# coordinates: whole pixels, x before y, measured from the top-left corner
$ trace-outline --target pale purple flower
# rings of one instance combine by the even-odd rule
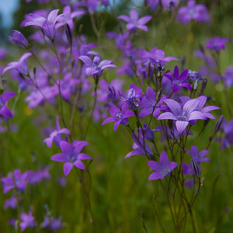
[[[210,159],[208,158],[204,158],[209,152],[208,150],[204,150],[199,153],[199,149],[195,146],[192,146],[191,148],[191,152],[190,150],[187,150],[187,154],[188,152],[193,160],[194,159],[197,163],[198,165],[202,162],[210,162]]]
[[[29,49],[30,47],[30,46],[27,40],[22,34],[22,33],[16,30],[14,30],[12,31],[13,37],[9,36],[8,37],[9,40],[14,43],[22,47],[22,48]]]
[[[127,125],[128,123],[128,117],[135,115],[131,110],[127,110],[126,108],[122,108],[122,111],[118,108],[116,106],[112,106],[110,110],[110,113],[112,117],[110,117],[104,120],[102,124],[103,125],[110,122],[115,122],[114,127],[114,131],[116,131],[119,125],[120,124]]]
[[[5,209],[9,208],[14,209],[16,209],[17,205],[17,198],[13,196],[10,198],[5,200],[4,205],[3,209],[4,208]],[[21,199],[22,198],[18,197],[18,200],[21,201]]]
[[[184,70],[181,74],[179,74],[179,70],[178,66],[175,66],[174,71],[174,80],[171,75],[167,73],[168,74],[164,74],[165,77],[169,79],[172,83],[172,89],[173,93],[177,92],[181,87],[185,87],[189,89],[191,92],[192,90],[192,89],[189,83],[186,83],[185,81],[187,78],[188,74],[188,70]]]
[[[188,77],[189,81],[194,82],[194,90],[196,90],[198,86],[198,83],[203,80],[200,75],[199,72],[190,70],[188,70]]]
[[[18,190],[19,191],[23,191],[26,187],[26,180],[28,173],[26,172],[22,174],[21,173],[19,169],[18,169],[13,172],[13,176],[11,173],[9,177],[3,177],[1,180],[1,181],[3,185],[3,192],[4,194],[8,192],[10,190],[15,188],[15,185]],[[14,185],[14,180],[15,178],[15,183]],[[14,175],[14,179],[13,178]]]
[[[161,2],[164,10],[170,10],[174,8],[178,5],[179,1],[180,0],[162,0]]]
[[[170,162],[169,164],[169,160],[167,155],[165,151],[163,151],[160,156],[160,163],[159,163],[155,161],[148,161],[148,163],[149,167],[155,171],[149,176],[149,180],[162,179],[166,176],[170,175],[171,171],[178,166],[178,163],[174,162]]]
[[[120,19],[121,19],[127,22],[126,28],[131,32],[135,32],[137,28],[142,29],[140,30],[148,31],[148,27],[144,25],[153,17],[149,16],[145,16],[139,19],[139,16],[137,11],[133,10],[131,10],[129,14],[129,17],[125,15],[122,15],[117,18]]]
[[[215,38],[211,40],[212,39],[206,40],[207,46],[206,44],[206,49],[211,49],[217,52],[221,49],[224,50],[225,50],[225,43],[230,41],[230,40],[226,38],[216,37]]]
[[[34,14],[30,14],[31,18],[32,19],[28,20],[24,26],[39,26],[42,30],[45,35],[50,39],[53,40],[56,33],[55,24],[62,15],[64,14],[58,15],[57,16],[59,9],[54,9],[56,10],[51,11],[48,15],[47,19],[44,17]]]
[[[81,16],[87,12],[83,9],[79,9],[72,12],[71,10],[71,6],[69,5],[68,5],[64,7],[62,16],[60,18],[59,16],[58,23],[56,25],[56,29],[66,24],[67,23],[70,27],[73,30],[75,26],[73,20],[73,18],[80,16]]]
[[[100,58],[99,56],[95,56],[93,60],[93,61],[87,56],[80,56],[79,59],[83,61],[86,66],[86,72],[87,76],[91,76],[91,74],[94,78],[96,74],[98,78],[99,77],[101,76],[104,69],[106,68],[113,67],[117,67],[117,66],[112,64],[112,61],[108,60],[104,60],[100,62]]]
[[[12,118],[13,116],[12,112],[10,110],[6,105],[6,102],[17,94],[13,93],[15,92],[6,92],[1,95],[0,96],[0,116],[4,116],[8,118]]]
[[[9,63],[7,67],[5,68],[4,69],[2,73],[4,74],[7,71],[11,69],[16,69],[20,74],[24,75],[28,75],[29,71],[28,72],[27,58],[32,55],[29,51],[28,53],[26,53],[17,61]]]
[[[154,134],[155,132],[159,132],[161,130],[155,129],[153,129],[151,130],[146,123],[143,123],[143,127],[142,129],[140,128],[139,127],[138,131],[141,135],[145,135],[144,136],[148,141],[153,142],[154,142]]]
[[[139,114],[139,118],[141,118],[153,113],[154,118],[155,117],[158,117],[160,114],[161,109],[162,111],[166,109],[167,108],[164,104],[163,106],[162,104],[167,97],[164,95],[162,95],[160,100],[157,103],[156,95],[152,88],[151,87],[147,87],[146,94],[146,98],[142,99],[142,100],[140,103],[140,107],[143,108]]]
[[[8,52],[6,48],[0,48],[0,60],[4,60],[6,55],[7,55]],[[0,69],[1,70],[1,67]],[[0,72],[1,74],[1,71]]]
[[[30,210],[28,214],[24,213],[21,213],[20,216],[21,222],[19,224],[21,228],[21,231],[23,231],[28,227],[35,227],[36,225],[35,219],[34,216],[33,216],[31,211]]]
[[[159,4],[159,0],[146,0],[146,1],[149,5],[151,9],[151,10],[155,10],[156,8]]]
[[[229,66],[225,71],[224,77],[223,77],[225,84],[226,87],[231,86],[233,86],[233,66]]]
[[[26,179],[29,184],[37,184],[42,181],[43,178],[42,173],[39,169],[38,171],[28,171],[27,174],[28,174],[27,179]]]
[[[54,142],[56,146],[60,147],[60,142],[63,141],[62,134],[66,134],[70,135],[70,131],[68,129],[64,128],[61,129],[60,126],[59,122],[59,118],[57,116],[56,121],[56,130],[55,130],[50,134],[49,138],[47,138],[43,141],[43,145],[45,142],[50,149],[52,146],[52,142]]]
[[[183,23],[183,24],[187,24],[189,21],[193,19],[193,20],[201,22],[205,22],[208,23],[209,21],[209,17],[207,9],[203,4],[197,4],[196,6],[195,0],[189,0],[186,7],[180,7],[178,11],[177,19]]]
[[[156,64],[159,63],[160,63],[163,67],[166,62],[169,62],[173,60],[181,60],[174,57],[165,57],[165,52],[162,50],[160,50],[155,47],[151,52],[148,52],[142,49],[141,50],[142,54],[142,58],[148,58],[150,59],[152,63]]]
[[[54,232],[55,232],[64,227],[64,223],[62,221],[62,217],[59,217],[59,219],[54,218],[56,217],[50,216],[48,217],[46,214],[44,217],[44,220],[41,224],[41,228],[46,228],[52,230]]]
[[[206,120],[206,115],[199,111],[195,111],[195,110],[198,105],[200,101],[199,99],[194,99],[187,101],[184,105],[182,110],[181,105],[177,102],[171,99],[167,99],[163,101],[168,105],[168,106],[171,112],[166,112],[161,114],[158,118],[158,120],[169,119],[176,121],[177,122],[175,122],[178,133],[181,134],[188,125],[190,120],[196,120],[201,119]]]
[[[66,176],[69,174],[73,166],[75,166],[80,169],[82,170],[86,170],[85,169],[84,165],[81,160],[84,160],[91,159],[91,156],[88,155],[83,153],[79,153],[82,151],[83,147],[89,144],[88,142],[84,141],[74,141],[71,146],[70,144],[65,141],[63,141],[60,143],[60,147],[63,153],[60,153],[55,155],[51,157],[51,161],[52,160],[60,162],[65,162],[64,167],[63,165],[64,175]]]

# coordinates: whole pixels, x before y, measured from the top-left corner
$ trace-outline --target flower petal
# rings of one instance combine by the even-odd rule
[[[58,153],[60,154],[57,154],[51,157],[51,160],[61,162],[67,162],[66,156],[62,153]]]
[[[85,167],[81,160],[78,160],[74,162],[73,165],[74,165],[80,169],[83,170],[85,170]]]
[[[176,127],[179,134],[181,134],[187,126],[189,123],[186,121],[176,121]]]
[[[67,162],[66,162],[63,167],[64,175],[67,176],[70,172],[73,166],[73,163]]]

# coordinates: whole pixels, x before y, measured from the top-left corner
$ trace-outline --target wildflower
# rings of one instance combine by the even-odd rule
[[[158,120],[169,119],[177,121],[175,122],[178,133],[181,134],[188,125],[190,120],[196,120],[201,119],[205,120],[206,118],[205,114],[201,113],[203,112],[195,111],[195,110],[198,105],[200,101],[201,100],[195,99],[193,99],[188,101],[184,104],[183,109],[181,107],[179,103],[171,99],[167,99],[163,101],[168,105],[168,106],[171,112],[166,112],[161,114],[158,118]]]
[[[52,230],[54,232],[55,232],[64,227],[64,223],[62,221],[62,217],[59,217],[59,219],[56,219],[56,218],[52,216],[48,217],[47,215],[44,216],[44,220],[41,224],[41,228],[46,228]]]
[[[174,80],[170,74],[164,74],[164,76],[170,80],[173,84],[172,87],[173,93],[177,92],[181,87],[185,87],[189,89],[191,92],[192,90],[192,89],[189,83],[186,83],[185,81],[188,75],[188,70],[184,70],[180,75],[179,72],[179,68],[176,66],[175,65],[174,72]]]
[[[191,163],[194,174],[198,177],[200,177],[200,170],[198,164],[195,159],[191,158]]]
[[[137,28],[142,29],[140,30],[148,31],[148,27],[144,25],[153,17],[149,16],[145,16],[139,19],[138,12],[134,10],[131,10],[129,14],[129,17],[125,15],[122,15],[117,18],[120,19],[121,19],[127,22],[126,28],[131,32],[135,32]]]
[[[84,141],[74,141],[71,146],[66,141],[62,141],[61,143],[60,141],[60,147],[63,153],[60,153],[55,155],[51,157],[51,160],[61,162],[65,162],[64,167],[63,165],[64,175],[66,176],[69,174],[73,166],[75,166],[80,169],[85,170],[84,164],[83,164],[81,160],[85,160],[90,159],[92,158],[88,155],[83,153],[79,153],[82,151],[83,147],[89,144],[88,142]]]
[[[233,66],[229,66],[225,71],[223,79],[224,79],[225,85],[227,87],[229,86],[233,86]]]
[[[191,149],[191,151],[187,150],[187,154],[188,152],[193,160],[194,159],[197,163],[198,165],[202,162],[210,162],[210,159],[208,158],[204,158],[209,152],[208,150],[204,150],[199,153],[199,149],[195,146],[192,146]]]
[[[16,69],[18,72],[19,73],[23,75],[28,75],[29,71],[28,70],[27,62],[27,58],[32,55],[29,51],[28,53],[26,53],[17,61],[9,63],[7,67],[5,68],[4,69],[2,73],[4,74],[7,71],[11,69]]]
[[[19,225],[20,225],[21,229],[21,231],[23,231],[28,227],[35,227],[36,225],[35,219],[34,216],[33,216],[31,211],[30,210],[28,214],[24,213],[21,213],[20,216],[21,221]]]
[[[179,1],[180,0],[162,0],[162,5],[164,10],[170,10],[174,8],[178,5]]]
[[[4,208],[5,209],[9,208],[14,209],[17,207],[17,198],[13,196],[10,198],[5,200],[4,205],[3,209]],[[18,198],[19,202],[21,199],[19,196]]]
[[[202,82],[202,79],[199,73],[200,72],[189,70],[188,71],[188,77],[189,81],[194,82],[194,90],[196,90],[198,86],[198,84],[201,80]]]
[[[86,72],[87,76],[93,76],[94,79],[95,75],[97,75],[98,79],[101,76],[104,69],[110,67],[117,67],[116,65],[112,64],[112,61],[108,60],[104,60],[100,62],[100,58],[99,56],[95,56],[93,60],[93,61],[87,56],[80,56],[79,59],[83,61],[86,66]]]
[[[225,50],[225,43],[230,41],[230,40],[226,38],[216,37],[212,40],[211,39],[207,40],[206,39],[207,46],[206,44],[206,49],[211,49],[217,52],[219,52],[220,49]]]
[[[175,162],[170,162],[169,164],[169,160],[167,155],[165,151],[163,151],[160,156],[160,163],[159,163],[155,161],[148,161],[148,163],[149,167],[155,171],[149,176],[149,180],[162,179],[166,176],[170,175],[171,171],[179,165]]]
[[[160,115],[160,111],[166,109],[166,106],[162,104],[167,97],[164,95],[162,95],[160,100],[157,103],[156,95],[151,87],[148,87],[146,91],[146,99],[142,99],[142,100],[140,103],[140,107],[143,108],[139,114],[139,118],[141,118],[153,113],[154,118],[155,117],[157,117]]]
[[[114,127],[114,131],[116,131],[119,125],[120,124],[127,125],[128,123],[128,117],[135,115],[131,110],[127,110],[126,108],[122,108],[122,111],[118,108],[116,106],[112,106],[110,110],[110,113],[112,117],[110,117],[104,120],[102,124],[103,125],[110,122],[115,122]]]
[[[154,133],[156,132],[160,132],[158,131],[160,130],[156,129],[151,130],[150,127],[148,127],[146,123],[143,123],[143,127],[142,129],[140,128],[139,127],[138,131],[141,135],[145,135],[144,136],[148,141],[153,142],[154,140]]]
[[[159,3],[159,0],[146,0],[146,3],[148,3],[151,9],[151,10],[155,10]]]
[[[22,48],[29,49],[30,47],[30,46],[27,40],[22,34],[22,33],[16,30],[14,30],[12,31],[13,37],[9,36],[8,37],[9,40],[18,45],[22,47]]]
[[[14,92],[5,92],[7,93],[2,93],[4,94],[0,95],[0,115],[10,118],[14,117],[13,116],[13,115],[8,107],[5,105],[8,100],[12,98],[12,97],[16,95]]]

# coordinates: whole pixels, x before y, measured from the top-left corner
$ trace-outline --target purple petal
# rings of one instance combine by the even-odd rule
[[[204,150],[199,153],[199,154],[201,158],[202,158],[209,153],[211,153],[207,150]]]
[[[149,180],[163,179],[164,177],[159,174],[160,173],[154,172],[149,176]]]
[[[181,100],[184,105],[187,101],[191,100],[191,98],[186,96],[183,96],[179,98],[181,99]]]
[[[168,62],[172,61],[173,60],[180,60],[180,59],[173,57],[167,57],[163,59],[163,61]]]
[[[219,107],[215,106],[206,106],[208,107],[204,107],[201,111],[201,112],[206,113],[210,111],[220,109]]]
[[[49,14],[47,18],[47,20],[53,23],[54,24],[58,13],[59,11],[59,9],[54,9],[56,10],[52,10]]]
[[[161,164],[155,161],[148,161],[148,163],[149,167],[155,171],[159,171],[161,168]]]
[[[87,68],[86,69],[86,75],[89,76],[93,75],[99,72],[99,71],[94,68],[90,67],[89,67]]]
[[[117,68],[117,66],[113,64],[108,64],[110,65],[105,65],[101,67],[101,71],[102,70],[106,68]]]
[[[112,106],[110,110],[110,112],[111,116],[115,117],[117,113],[121,113],[120,109],[118,107],[114,106]]]
[[[77,167],[82,170],[85,170],[85,167],[81,160],[78,160],[73,163],[76,167]]]
[[[188,75],[188,69],[184,70],[181,74],[180,73],[179,80],[182,84],[186,79]]]
[[[50,149],[52,146],[53,138],[47,138],[43,141],[43,145],[45,142]]]
[[[48,37],[48,38],[53,39],[56,33],[56,31],[54,23],[50,22],[46,20],[45,21],[42,26],[43,33]]]
[[[103,125],[110,122],[115,122],[115,118],[114,117],[110,117],[106,119],[102,122],[102,126]]]
[[[60,142],[60,146],[62,151],[64,152],[62,153],[69,154],[69,156],[72,152],[72,147],[69,145],[70,144],[65,141],[61,141],[63,142]]]
[[[73,166],[73,163],[67,162],[66,162],[63,167],[64,175],[67,176],[70,172]]]
[[[184,87],[188,88],[191,92],[192,90],[192,88],[189,83],[182,83],[181,86]]]
[[[143,17],[138,20],[138,24],[141,25],[145,24],[149,21],[150,21],[152,17],[150,16],[145,16]]]
[[[5,92],[7,93],[3,93],[0,97],[1,102],[4,104],[10,99],[14,96],[17,95],[13,92]]]
[[[150,114],[152,114],[153,110],[152,106],[151,108],[146,108],[142,109],[140,113],[139,114],[139,118],[142,118]]]
[[[83,160],[92,159],[92,157],[86,154],[82,153],[81,152],[78,156],[79,161],[80,160]]]
[[[167,154],[165,151],[163,151],[160,156],[160,162],[162,165],[166,165],[170,163],[169,162]]]
[[[183,112],[185,112],[188,117],[194,110],[198,105],[200,101],[197,99],[193,99],[191,100],[186,102],[183,108]]]
[[[178,166],[178,163],[174,162],[172,162],[169,164],[170,170],[171,172],[174,168]]]
[[[93,66],[93,62],[92,61],[89,57],[85,56],[80,56],[79,59],[82,60],[87,67],[92,67]]]
[[[205,114],[202,114],[204,113],[197,111],[193,111],[195,112],[192,112],[189,116],[188,120],[190,121],[191,120],[196,120],[201,119],[206,120],[206,118]]]
[[[164,112],[166,113],[162,113],[158,118],[158,120],[169,119],[173,120],[177,120],[176,116],[172,113],[170,112]]]
[[[122,121],[117,121],[114,125],[114,131],[116,131],[118,127],[121,122]]]
[[[178,116],[182,115],[182,112],[181,107],[179,103],[171,99],[167,99],[163,101],[168,105],[168,106],[172,113],[176,116]]]
[[[174,80],[179,80],[179,70],[178,66],[175,66],[174,71]]]
[[[153,116],[157,118],[160,114],[160,108],[158,108],[154,110],[153,115]]]
[[[10,118],[14,117],[13,116],[13,115],[9,109],[5,104],[1,109],[0,107],[0,115]]]
[[[70,132],[68,129],[64,128],[62,129],[61,129],[57,132],[59,133],[61,133],[68,134],[69,136]]]
[[[186,121],[176,121],[176,127],[179,134],[181,134],[188,125],[189,123]]]
[[[164,74],[163,76],[167,78],[172,82],[173,82],[173,79],[171,75],[169,74]]]
[[[66,156],[62,153],[58,153],[60,154],[57,154],[51,157],[51,160],[61,162],[67,162]]]
[[[104,60],[100,62],[98,66],[98,67],[102,68],[104,66],[112,64],[113,62],[109,60]]]
[[[130,16],[130,20],[136,21],[138,18],[138,12],[134,10],[131,10],[129,14]]]
[[[135,115],[134,112],[130,111],[132,110],[127,110],[125,113],[123,118],[127,118]]]
[[[130,157],[134,155],[141,155],[145,156],[145,153],[143,149],[141,148],[137,148],[127,154],[125,157],[125,159]]]
[[[211,162],[209,158],[204,158],[200,161],[203,162]]]
[[[174,85],[173,83],[172,88],[173,93],[175,93],[182,87],[175,84]]]
[[[127,22],[129,22],[129,17],[125,15],[122,15],[116,18],[121,19]]]
[[[151,103],[151,105],[155,105],[156,103],[156,97],[155,93],[151,87],[148,87],[146,91],[146,95],[147,101],[148,99]]]

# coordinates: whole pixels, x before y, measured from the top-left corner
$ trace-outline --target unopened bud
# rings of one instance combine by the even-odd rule
[[[151,67],[151,63],[150,61],[147,65],[146,69],[147,71],[147,77],[151,76],[150,75]]]
[[[73,38],[71,29],[69,25],[69,24],[66,23],[65,26],[65,28],[67,39],[70,45],[72,44],[72,42]]]
[[[185,66],[186,58],[186,56],[183,56],[181,60],[181,64],[182,68]]]
[[[140,212],[141,217],[143,220],[144,216],[143,212]]]
[[[36,74],[36,66],[35,68],[34,66],[33,71],[34,77]]]
[[[0,91],[3,91],[5,87],[6,81],[6,79],[2,77],[0,77]]]
[[[135,74],[136,72],[137,68],[135,63],[132,57],[133,56],[129,56],[129,58],[132,70],[134,71]]]
[[[218,120],[215,126],[214,132],[215,131],[216,132],[218,132],[222,124],[224,117],[225,116],[221,115]]]
[[[162,95],[162,91],[163,91],[161,87],[157,93],[156,102],[158,103],[160,100]]]
[[[204,47],[200,44],[199,47],[200,51],[203,53],[205,53]]]
[[[201,89],[201,93],[203,93],[207,85],[207,79],[205,77],[202,82]]]
[[[191,163],[194,174],[198,177],[200,177],[200,170],[198,165],[195,159],[191,158]]]

